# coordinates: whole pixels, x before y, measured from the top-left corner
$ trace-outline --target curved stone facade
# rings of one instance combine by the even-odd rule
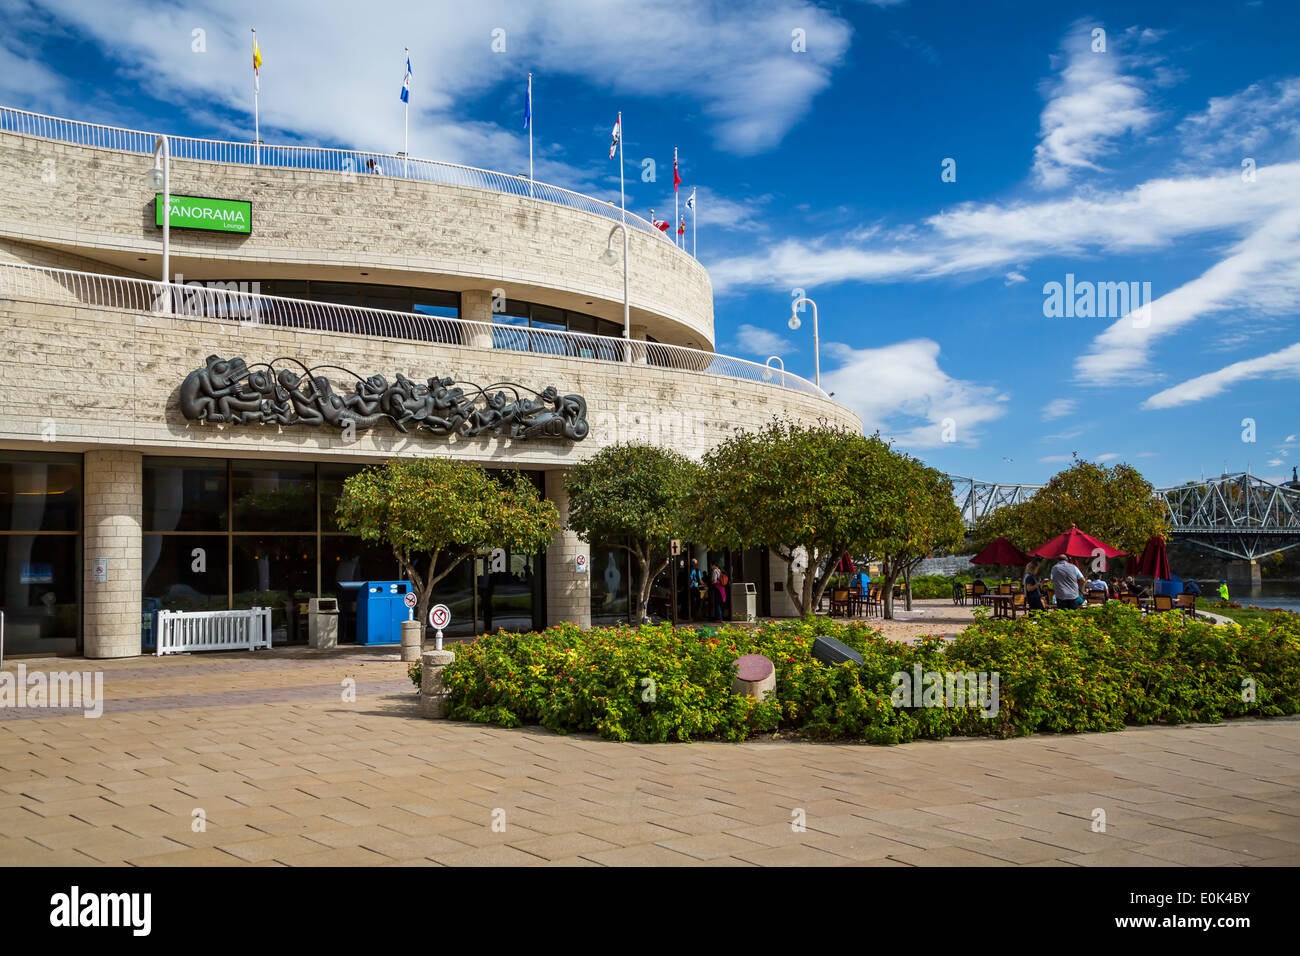
[[[247,235],[171,230],[171,271],[192,279],[298,278],[415,286],[461,292],[500,290],[505,297],[580,311],[623,324],[623,267],[600,263],[614,222],[604,216],[535,199],[488,190],[375,175],[173,159],[170,184],[173,194],[248,200],[253,204],[253,233]],[[139,153],[75,145],[10,133],[0,133],[0,238],[50,251],[25,255],[11,247],[4,258],[35,263],[53,252],[109,265],[87,271],[131,271],[150,279],[158,276],[162,232],[154,223],[153,194],[143,180],[152,160]],[[707,349],[714,345],[712,288],[705,268],[665,238],[629,228],[629,294],[634,337]]]

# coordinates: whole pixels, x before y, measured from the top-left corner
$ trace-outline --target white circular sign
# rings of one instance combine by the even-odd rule
[[[412,592],[407,592],[404,597],[405,606],[409,608],[414,608],[417,603],[417,596]]]
[[[584,554],[580,553],[575,555],[575,569],[576,573],[585,573],[587,569],[588,556]]]
[[[430,609],[429,616],[429,621],[432,627],[438,630],[445,628],[449,623],[451,615],[450,609],[445,605],[441,604],[437,604]]]

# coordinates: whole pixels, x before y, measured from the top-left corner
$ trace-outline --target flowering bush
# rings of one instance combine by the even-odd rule
[[[783,731],[814,739],[850,739],[886,744],[959,735],[1013,736],[1041,732],[1094,732],[1158,722],[1217,721],[1227,716],[1292,714],[1300,711],[1300,617],[1287,614],[1241,626],[1216,627],[1172,613],[1143,617],[1137,610],[1114,602],[1085,613],[1055,611],[1011,621],[980,618],[955,639],[925,638],[911,646],[887,641],[865,623],[818,619],[764,623],[757,627],[673,628],[669,625],[583,629],[564,624],[540,633],[491,635],[457,646],[455,662],[446,669],[450,718],[512,726],[536,723],[558,732],[590,731],[612,740],[660,741],[705,738],[739,740],[760,732]],[[973,707],[894,706],[895,673],[911,674],[921,672],[997,673],[999,681],[998,709],[988,717]],[[776,664],[776,692],[761,703],[731,693],[736,657],[762,653]],[[863,653],[864,665],[826,665],[811,657],[812,641],[820,634],[834,637]]]

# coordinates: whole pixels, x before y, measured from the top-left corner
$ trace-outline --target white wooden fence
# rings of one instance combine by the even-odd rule
[[[254,650],[260,647],[271,648],[271,608],[255,607],[251,609],[197,612],[159,611],[155,656],[173,653],[213,650]]]

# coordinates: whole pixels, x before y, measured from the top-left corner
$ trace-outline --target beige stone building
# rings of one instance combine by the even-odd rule
[[[711,284],[701,264],[643,221],[600,200],[505,174],[360,152],[261,146],[168,137],[168,229],[151,182],[157,137],[0,109],[0,592],[8,654],[133,655],[149,651],[158,612],[271,607],[275,643],[305,640],[310,598],[339,597],[342,641],[356,637],[355,582],[398,579],[392,555],[336,530],[332,503],[348,474],[396,455],[445,455],[523,471],[565,514],[564,470],[612,442],[653,441],[697,457],[738,427],[756,427],[776,415],[862,427],[857,417],[800,377],[716,353]],[[632,569],[615,542],[586,543],[564,530],[543,555],[494,552],[462,565],[435,595],[453,610],[452,634],[629,619]],[[782,578],[764,552],[710,553],[688,552],[724,563],[734,581],[754,584],[761,614],[785,612]],[[667,615],[673,584],[665,579],[651,613]],[[628,240],[625,319],[623,229]]]

